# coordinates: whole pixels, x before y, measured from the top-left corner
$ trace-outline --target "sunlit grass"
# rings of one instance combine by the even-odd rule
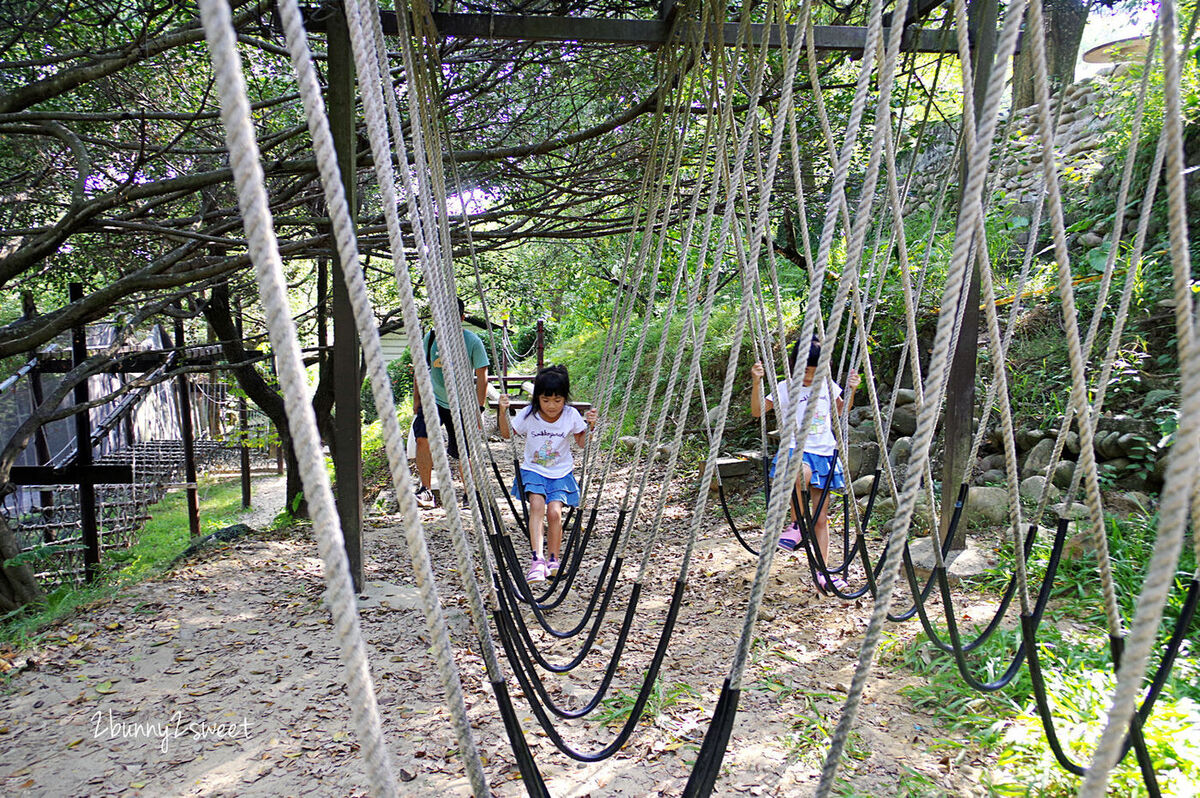
[[[988,771],[988,788],[996,795],[1064,796],[1074,794],[1081,781],[1056,762],[1034,700],[1028,668],[1024,667],[1010,686],[990,694],[977,693],[962,680],[951,658],[933,648],[921,634],[911,644],[893,641],[882,647],[883,660],[925,676],[925,681],[902,690],[917,707],[930,714],[942,728],[963,736],[981,751],[995,755],[998,767]],[[1089,763],[1104,726],[1116,681],[1108,647],[1094,553],[1066,559],[1058,573],[1049,617],[1058,618],[1060,623],[1044,622],[1038,632],[1039,651],[1055,728],[1070,757],[1082,767]],[[1162,795],[1200,795],[1200,678],[1200,661],[1185,641],[1143,732]],[[1145,561],[1156,534],[1154,517],[1118,521],[1109,519],[1107,531],[1114,582],[1127,620],[1144,578]],[[1009,663],[1019,640],[1017,632],[1001,630],[983,650],[967,655],[974,674],[981,679],[992,679]],[[1112,794],[1137,796],[1149,794],[1134,756],[1130,753],[1109,776]],[[1157,653],[1161,652],[1180,612],[1185,586],[1181,578],[1167,606]],[[1001,568],[988,584],[995,588],[1007,579],[1007,569]],[[1039,541],[1035,565],[1044,558],[1049,541]],[[1191,560],[1185,555],[1182,574],[1190,574]],[[1158,665],[1157,654],[1149,667]]]

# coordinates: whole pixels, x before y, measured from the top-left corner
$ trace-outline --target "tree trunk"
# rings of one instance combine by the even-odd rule
[[[32,570],[27,563],[10,567],[0,568],[0,611],[7,613],[31,603],[40,602],[44,597],[44,593],[38,585]],[[0,561],[6,561],[20,554],[20,547],[15,535],[4,516],[0,514]]]
[[[1074,82],[1074,72],[1081,40],[1088,14],[1088,4],[1082,0],[1044,0],[1045,38],[1047,66],[1053,93]],[[1027,31],[1022,40],[1021,51],[1013,57],[1013,110],[1030,106],[1035,102],[1033,76],[1032,49]]]
[[[231,311],[227,286],[218,286],[213,289],[211,300],[204,305],[204,315],[222,343],[222,350],[230,364],[244,363],[231,369],[240,387],[271,421],[279,433],[287,464],[287,486],[286,509],[299,518],[307,515],[307,506],[303,497],[295,453],[287,421],[286,410],[282,396],[261,376],[253,364],[247,363],[248,357],[239,334]]]

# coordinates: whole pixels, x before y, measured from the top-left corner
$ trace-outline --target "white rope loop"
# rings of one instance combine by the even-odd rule
[[[329,603],[342,664],[346,674],[352,721],[360,740],[373,793],[383,796],[398,795],[381,729],[340,528],[323,459],[314,413],[307,397],[307,386],[299,343],[290,312],[278,249],[274,233],[239,59],[228,4],[218,0],[203,0],[199,3],[220,97],[222,118],[242,216],[276,362],[300,474],[309,503],[324,568]]]
[[[1175,0],[1165,0],[1160,6],[1163,51],[1165,112],[1163,117],[1168,205],[1169,250],[1173,268],[1176,327],[1181,374],[1181,408],[1175,442],[1169,455],[1165,486],[1160,505],[1158,533],[1120,667],[1107,723],[1079,794],[1085,798],[1104,795],[1109,772],[1115,763],[1141,690],[1150,653],[1155,642],[1165,602],[1172,586],[1189,514],[1189,503],[1195,495],[1200,454],[1200,359],[1196,354],[1195,325],[1196,304],[1191,286],[1191,262],[1188,246],[1180,88],[1181,73]]]
[[[429,363],[425,360],[421,327],[399,220],[395,173],[392,168],[390,144],[383,119],[396,120],[392,133],[401,134],[393,91],[384,92],[380,89],[363,93],[364,109],[393,261],[394,278],[399,291],[405,334],[412,352],[422,354],[412,358],[415,390],[419,392],[422,408],[436,408]],[[474,577],[475,569],[456,503],[452,502],[447,508],[447,517],[455,559],[468,600],[468,607],[489,679],[503,679],[486,618],[487,613],[479,587]],[[378,42],[382,36],[368,37],[362,30],[362,25],[379,25],[379,13],[362,14],[355,8],[348,7],[352,45],[355,49],[360,78],[370,86],[382,86],[376,59],[369,58],[368,38]],[[431,435],[429,439],[434,470],[441,485],[451,485],[451,473],[445,444],[440,435]],[[402,179],[414,228],[429,229],[427,224],[418,222],[421,214],[411,169],[401,169],[399,173]],[[405,34],[401,36],[407,66],[412,64],[411,49]],[[421,258],[431,254],[427,238],[424,244],[419,237],[417,251]],[[497,604],[490,580],[485,580],[492,606]],[[396,138],[396,147],[399,152],[406,152],[404,138]],[[483,561],[487,563],[486,548],[481,545]],[[399,15],[402,24],[406,25],[407,15]],[[385,99],[382,110],[378,101],[381,96]],[[431,271],[423,262],[423,271]]]
[[[283,0],[280,4],[280,13],[298,82],[315,153],[355,322],[362,345],[375,401],[379,411],[390,473],[401,511],[402,523],[417,586],[421,596],[432,650],[464,761],[473,787],[477,794],[487,794],[487,782],[467,716],[461,682],[436,586],[431,562],[420,521],[419,509],[408,476],[404,437],[399,425],[379,335],[359,260],[355,231],[338,170],[336,153],[320,88],[295,0]]]
[[[944,393],[948,358],[952,343],[960,291],[966,277],[976,223],[971,213],[978,210],[978,203],[966,203],[967,219],[961,220],[956,235],[954,254],[948,269],[926,385],[926,400],[919,410],[908,471],[884,554],[889,559],[877,584],[877,598],[860,653],[849,694],[823,766],[818,795],[829,795],[840,763],[840,756],[854,719],[895,586],[901,560],[896,549],[907,535],[924,470],[920,464],[927,464],[938,410]],[[964,198],[978,196],[983,186],[999,101],[985,105],[980,132],[971,150],[967,186],[961,191]],[[1020,15],[1018,7],[1006,19],[997,46],[997,56],[989,78],[989,95],[998,97],[1017,35]]]

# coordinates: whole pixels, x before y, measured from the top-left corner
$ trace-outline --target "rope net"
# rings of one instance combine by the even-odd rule
[[[1200,385],[1183,182],[1179,64],[1195,22],[1181,35],[1175,4],[1164,1],[1159,14],[1165,106],[1159,150],[1146,192],[1165,174],[1183,404],[1163,492],[1159,531],[1134,617],[1126,629],[1108,556],[1094,438],[1129,305],[1133,265],[1129,266],[1104,357],[1092,358],[1116,269],[1120,230],[1103,267],[1100,297],[1082,335],[1060,187],[1040,0],[1017,0],[1006,9],[992,63],[972,61],[964,2],[954,1],[943,23],[952,29],[967,97],[979,68],[986,90],[977,106],[966,102],[956,150],[962,162],[953,245],[941,286],[925,284],[934,233],[951,229],[946,190],[939,192],[929,242],[912,242],[903,224],[912,188],[895,152],[904,120],[879,111],[910,90],[916,71],[903,51],[904,29],[884,22],[907,15],[907,0],[886,14],[881,0],[867,3],[863,51],[843,130],[834,135],[815,45],[811,2],[741,10],[735,45],[725,45],[723,7],[683,2],[672,17],[670,42],[654,54],[658,89],[634,217],[624,251],[594,397],[601,421],[593,440],[614,439],[616,422],[631,419],[637,435],[632,454],[619,463],[615,446],[588,445],[583,454],[582,496],[560,574],[541,595],[527,586],[488,464],[470,369],[445,369],[459,451],[479,452],[461,462],[466,507],[446,500],[447,524],[472,630],[529,794],[549,795],[507,687],[510,667],[543,732],[568,756],[588,762],[609,756],[627,742],[661,670],[674,630],[722,449],[744,343],[772,376],[789,339],[772,231],[775,186],[792,182],[809,285],[798,341],[822,343],[813,385],[845,384],[847,375],[863,372],[868,413],[887,442],[899,392],[881,402],[870,338],[886,276],[900,282],[908,338],[897,369],[912,378],[915,430],[906,463],[885,458],[866,507],[846,499],[843,562],[835,564],[806,540],[808,565],[817,580],[857,574],[864,584],[831,588],[842,597],[871,596],[874,606],[822,772],[818,795],[830,795],[886,622],[918,617],[936,645],[953,654],[965,680],[979,690],[999,689],[1025,664],[1038,671],[1036,633],[1054,577],[1055,559],[1038,578],[1025,560],[1041,525],[1056,528],[1059,551],[1066,523],[1045,519],[1048,487],[1031,517],[1023,515],[1006,354],[1038,235],[1031,235],[1004,331],[989,250],[990,179],[1009,156],[1000,103],[1023,22],[1034,63],[1040,190],[1031,228],[1048,223],[1071,370],[1069,404],[1050,459],[1056,463],[1070,434],[1078,435],[1079,461],[1064,507],[1083,489],[1118,678],[1105,730],[1088,766],[1062,761],[1084,776],[1083,794],[1103,795],[1107,775],[1122,756],[1134,749],[1149,787],[1155,781],[1139,731],[1154,695],[1136,707],[1199,487]],[[439,39],[431,9],[421,0],[397,9],[400,70],[393,69],[374,0],[347,0],[345,11],[405,334],[413,352],[424,350],[416,294],[425,292],[443,363],[469,363],[463,340],[448,199],[460,184],[439,103]],[[328,485],[269,215],[227,5],[201,2],[249,246],[329,585],[330,603],[372,792],[396,794]],[[1016,566],[999,611],[981,635],[963,641],[945,576],[947,547],[931,522],[927,530],[936,568],[922,586],[914,575],[908,544],[922,534],[920,514],[958,517],[969,495],[952,484],[934,491],[935,435],[970,303],[982,303],[990,368],[979,433],[970,441],[973,461],[992,413],[997,416],[1009,500],[1005,540]],[[278,4],[372,387],[431,645],[469,782],[476,796],[491,792],[473,734],[405,457],[403,440],[317,78],[295,0]],[[808,525],[829,496],[814,497],[815,510],[784,489],[770,491],[758,545],[742,542],[758,559],[721,696],[684,794],[708,795],[720,776],[770,569],[793,506]],[[664,532],[683,542],[650,667],[640,681],[630,722],[596,750],[584,751],[571,738],[612,685]],[[696,401],[704,408],[705,447],[685,532],[664,530],[668,490],[651,488],[651,465],[664,486],[679,477],[686,430]],[[573,622],[547,616],[576,585],[600,511],[615,493],[621,501],[585,611]],[[1025,635],[1003,677],[988,683],[973,676],[967,655],[987,642],[1015,601]],[[702,379],[703,346],[713,339],[718,290],[731,282],[740,288],[730,328],[720,332],[731,354],[719,379]],[[602,677],[580,709],[561,706],[545,682],[585,663]],[[823,133],[820,159],[801,162],[796,92],[807,92]],[[783,402],[775,408],[781,430],[797,429],[795,451],[803,451],[819,402]],[[865,528],[878,489],[895,505],[894,519],[878,550],[869,552]],[[927,359],[917,348],[922,304],[936,304],[936,332]],[[436,405],[428,362],[416,356],[413,381],[424,408]],[[429,444],[439,485],[454,484],[445,443],[435,434]],[[592,655],[608,611],[623,617],[606,659]],[[776,484],[790,487],[802,472],[802,458],[779,456]],[[942,639],[924,605],[936,587],[949,633]],[[782,41],[778,62],[750,25],[764,22]],[[827,196],[804,196],[814,168],[830,173]],[[786,396],[798,396],[806,370],[784,363]],[[846,413],[835,424],[838,455],[848,460]],[[579,644],[574,654],[548,656],[547,638]],[[1146,201],[1132,248],[1135,264],[1145,244]],[[1129,168],[1121,176],[1119,198],[1139,190]],[[487,311],[485,282],[469,245],[478,291]],[[641,408],[633,408],[633,380],[648,386]],[[894,607],[898,582],[910,592],[908,609]],[[655,343],[650,334],[656,314],[670,321]],[[811,209],[824,206],[820,229],[808,230]],[[736,111],[733,98],[742,98],[755,114]]]

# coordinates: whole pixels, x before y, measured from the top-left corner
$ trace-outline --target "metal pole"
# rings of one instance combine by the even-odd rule
[[[945,448],[942,485],[941,538],[945,539],[953,512],[953,497],[957,495],[959,483],[970,480],[971,464],[967,462],[973,430],[976,368],[979,324],[980,262],[976,255],[967,291],[960,334],[952,360],[948,384],[943,432]],[[998,9],[997,0],[971,0],[969,7],[969,26],[973,33],[974,103],[977,116],[981,111],[994,58]],[[966,549],[965,526],[959,526],[950,548],[957,550]],[[961,187],[965,186],[968,147],[964,147],[959,174],[960,196]],[[986,247],[987,241],[974,241],[975,248]]]
[[[76,456],[75,461],[79,468],[79,499],[81,534],[84,546],[84,577],[86,582],[92,582],[98,574],[100,559],[100,543],[96,507],[95,489],[90,470],[93,460],[91,440],[90,410],[84,409],[75,413]],[[72,328],[72,366],[77,367],[87,359],[86,325],[81,323]],[[76,405],[85,405],[89,400],[88,381],[86,377],[74,386],[73,397]],[[74,282],[69,284],[69,299],[73,303],[83,300],[83,284]]]
[[[181,419],[181,433],[183,445],[186,489],[190,536],[198,537],[200,533],[197,480],[194,446],[194,434],[189,381],[186,374],[180,374],[177,379],[178,401]],[[182,365],[183,360],[182,352],[185,345],[184,323],[182,318],[175,318],[174,323],[175,346],[179,353],[177,364]]]
[[[248,444],[248,408],[245,396],[241,394],[238,398],[239,435],[240,439],[240,462],[242,505],[244,509],[248,509],[251,505],[250,452]],[[243,326],[243,314],[239,298],[238,304],[237,323],[238,338],[244,341]]]
[[[335,249],[332,285],[334,408],[336,498],[350,572],[356,591],[362,589],[363,573],[361,552],[362,486],[361,441],[361,393],[360,348],[351,305]],[[343,8],[340,3],[329,17],[328,50],[328,113],[348,204],[356,221],[355,76],[348,30]]]

